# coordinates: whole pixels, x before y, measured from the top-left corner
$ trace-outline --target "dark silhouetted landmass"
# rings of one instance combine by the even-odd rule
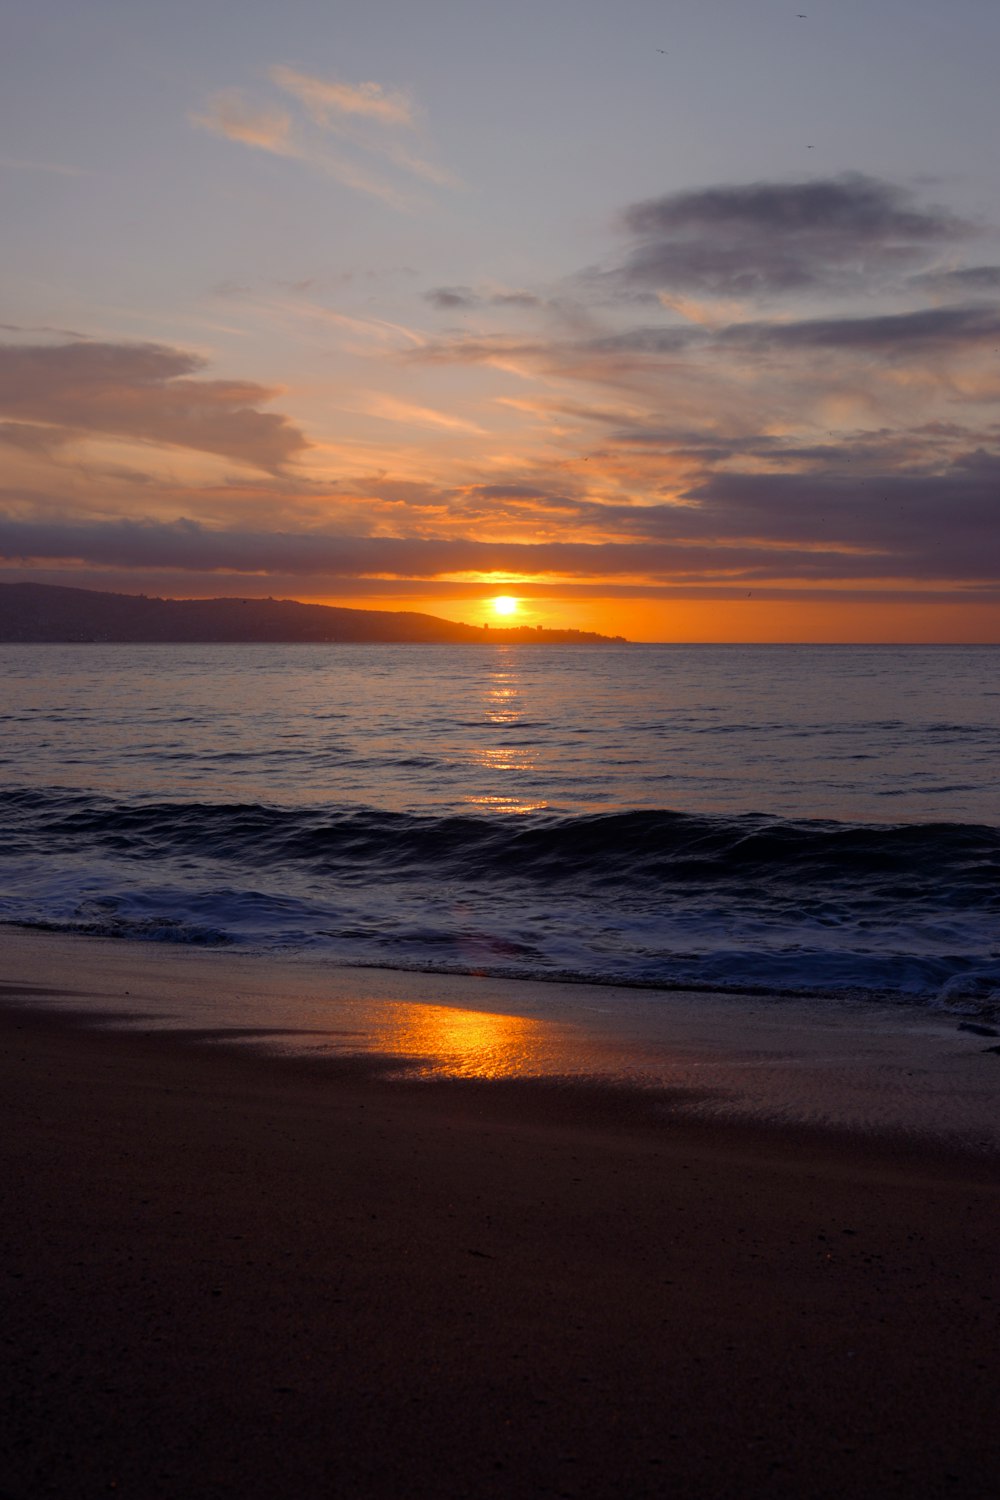
[[[40,643],[104,642],[123,643],[328,643],[373,642],[395,643],[592,644],[624,639],[589,632],[528,627],[499,628],[466,625],[411,611],[382,611],[334,607],[267,598],[222,598],[203,600],[175,600],[28,583],[0,584],[0,641]]]

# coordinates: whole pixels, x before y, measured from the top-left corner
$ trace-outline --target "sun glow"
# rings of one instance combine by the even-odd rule
[[[492,601],[492,606],[495,613],[501,616],[508,617],[516,614],[519,608],[519,600],[512,596],[503,595],[495,597]]]

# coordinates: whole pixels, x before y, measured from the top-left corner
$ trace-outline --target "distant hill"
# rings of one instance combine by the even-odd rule
[[[147,643],[243,642],[306,643],[384,642],[388,643],[589,644],[623,640],[587,632],[526,627],[500,628],[463,625],[418,612],[351,609],[264,598],[224,598],[205,600],[175,600],[28,583],[0,584],[0,642],[64,643],[83,642]]]

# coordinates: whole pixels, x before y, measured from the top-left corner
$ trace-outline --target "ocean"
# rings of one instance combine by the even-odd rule
[[[655,991],[685,989],[936,1004],[974,1012],[1000,999],[1000,647],[654,646],[80,645],[0,646],[0,923],[148,942],[238,947],[243,953],[306,953],[338,964],[590,982]]]

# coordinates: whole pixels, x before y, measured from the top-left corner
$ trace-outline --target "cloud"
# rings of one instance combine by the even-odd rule
[[[469,492],[487,500],[540,500],[549,498],[546,491],[534,486],[511,484],[474,485]]]
[[[541,299],[531,293],[519,291],[493,293],[489,298],[490,305],[498,307],[510,307],[527,309],[541,306]]]
[[[936,293],[947,295],[955,293],[963,295],[979,293],[1000,293],[1000,266],[984,265],[946,271],[940,270],[924,273],[911,278],[911,285]]]
[[[283,157],[299,160],[334,178],[353,190],[379,198],[397,207],[404,207],[404,201],[390,185],[373,176],[358,164],[327,150],[317,150],[295,136],[291,117],[286,111],[255,106],[247,102],[240,90],[229,90],[212,96],[204,113],[190,115],[191,122],[229,140]]]
[[[7,157],[0,157],[0,167],[14,170],[44,173],[72,177],[80,177],[94,175],[87,169],[63,164],[20,160]]]
[[[610,355],[628,354],[673,357],[690,351],[743,350],[762,353],[772,349],[832,350],[902,356],[980,346],[1000,339],[1000,305],[980,304],[861,317],[751,321],[725,325],[717,329],[682,326],[641,326],[563,346],[565,354]]]
[[[0,565],[0,581],[7,583],[35,583],[128,593],[145,592],[148,596],[196,598],[262,597],[264,591],[278,599],[337,598],[338,602],[354,599],[357,607],[386,607],[384,600],[398,600],[394,608],[427,610],[429,601],[481,601],[494,595],[499,584],[495,577],[485,581],[343,578],[313,578],[307,591],[298,575],[272,572],[265,579],[248,575],[215,573],[196,580],[185,570],[145,569],[135,575],[97,566],[34,565],[30,568]],[[523,599],[697,601],[745,599],[748,593],[746,580],[709,584],[682,582],[655,583],[597,579],[569,583],[561,581],[525,582],[519,579],[511,582]],[[824,602],[911,604],[935,607],[942,604],[993,606],[1000,602],[1000,590],[994,585],[973,583],[928,589],[921,585],[862,583],[858,585],[840,585],[822,595]],[[753,581],[753,601],[816,602],[818,585],[811,581],[801,588]]]
[[[48,454],[68,443],[76,434],[64,429],[51,426],[0,421],[0,443],[20,449],[25,452],[35,454]]]
[[[39,423],[89,434],[104,434],[216,454],[268,470],[276,470],[309,445],[302,432],[285,417],[256,409],[276,392],[249,382],[191,379],[207,362],[196,354],[160,344],[91,343],[52,346],[0,345],[0,415],[21,423]]]
[[[707,188],[655,198],[625,210],[621,220],[633,238],[631,254],[617,270],[578,273],[562,284],[574,295],[543,294],[538,318],[488,318],[492,289],[460,281],[431,288],[424,296],[452,325],[400,357],[413,364],[492,367],[538,383],[539,397],[520,408],[547,425],[548,439],[567,451],[582,438],[567,391],[569,381],[601,393],[593,409],[627,402],[633,409],[624,428],[654,434],[660,426],[702,426],[716,438],[770,426],[785,431],[909,425],[951,413],[959,402],[989,402],[1000,397],[1000,368],[989,360],[1000,334],[1000,267],[985,265],[941,271],[942,251],[978,230],[947,209],[925,204],[902,186],[855,173],[827,180]],[[857,304],[828,315],[817,296],[853,287],[859,292]],[[615,461],[592,450],[593,468],[617,488],[628,482]],[[802,294],[778,315],[772,299],[779,290]],[[639,481],[647,493],[657,485],[651,454]],[[677,464],[658,483],[677,484]],[[620,441],[640,445],[630,430]],[[612,437],[620,423],[607,420]]]
[[[461,335],[434,340],[428,339],[419,347],[405,351],[403,357],[407,362],[437,364],[485,364],[511,369],[521,362],[554,367],[568,348],[563,341],[526,338],[499,334],[485,333],[480,335]]]
[[[904,268],[939,244],[971,234],[972,226],[942,208],[916,206],[912,194],[900,187],[858,172],[831,179],[788,183],[763,182],[708,188],[668,195],[631,205],[621,219],[635,244],[613,278],[624,286],[738,298],[810,291],[843,291]]]
[[[718,342],[731,348],[746,347],[761,351],[768,348],[842,350],[857,353],[871,352],[887,355],[935,351],[982,345],[1000,339],[1000,305],[980,305],[920,310],[906,313],[856,318],[802,320],[788,323],[766,322],[733,325],[720,331]]]
[[[772,466],[766,471],[703,472],[673,503],[613,504],[526,485],[479,485],[447,495],[424,486],[395,486],[397,505],[435,510],[438,527],[473,521],[480,535],[344,535],[326,525],[292,531],[241,528],[213,529],[189,520],[166,522],[122,520],[82,522],[54,519],[49,498],[42,519],[0,519],[0,555],[8,560],[57,561],[120,568],[169,568],[204,574],[217,571],[314,579],[440,578],[465,572],[676,583],[705,585],[795,578],[816,585],[916,580],[974,584],[1000,582],[1000,452],[980,447],[960,451],[935,472],[920,444],[934,435],[917,433],[909,463],[901,447],[895,468],[878,468],[879,434],[852,452],[814,449],[809,467],[800,448],[774,453],[771,439],[761,442]],[[506,504],[520,510],[524,526],[515,539],[481,539],[480,515]],[[535,508],[551,528],[540,540],[522,540]],[[594,539],[581,540],[581,528],[589,528]],[[24,496],[10,496],[23,510]]]
[[[541,306],[541,299],[531,293],[519,291],[480,293],[467,286],[447,286],[430,289],[424,293],[425,300],[440,310],[448,311],[464,308],[488,307],[529,309]]]
[[[292,142],[292,119],[285,111],[258,107],[248,103],[241,91],[233,89],[217,93],[209,99],[204,113],[191,115],[191,122],[228,139],[282,156],[296,156],[301,153]]]
[[[711,327],[690,324],[647,324],[575,338],[559,337],[519,338],[499,333],[454,333],[405,352],[406,360],[417,363],[491,365],[524,374],[537,372],[644,392],[647,399],[662,402],[692,394],[696,382],[717,388],[719,403],[753,400],[753,394],[738,378],[734,355],[744,369],[748,360],[759,360],[762,375],[768,355],[781,355],[794,384],[785,399],[797,399],[800,410],[843,375],[840,363],[818,365],[813,357],[818,351],[855,358],[857,398],[868,399],[862,374],[870,373],[872,359],[902,367],[931,381],[941,375],[942,361],[959,359],[1000,345],[1000,303],[981,303],[854,317],[746,321]],[[678,386],[675,392],[663,383],[668,379]]]
[[[903,189],[854,175],[825,184],[760,185],[675,195],[629,209],[632,259],[606,277],[636,294],[582,301],[578,277],[536,296],[474,275],[423,292],[445,336],[325,307],[306,282],[250,303],[262,318],[310,320],[366,362],[364,375],[338,387],[340,405],[439,436],[381,428],[378,444],[354,439],[313,451],[310,466],[283,467],[309,444],[289,419],[261,409],[275,393],[263,385],[210,379],[200,356],[166,345],[60,341],[60,347],[0,346],[0,425],[11,486],[0,549],[37,567],[175,571],[176,577],[240,577],[260,593],[280,588],[310,596],[423,583],[444,589],[463,575],[531,575],[556,588],[678,589],[777,588],[795,578],[806,588],[1000,587],[1000,424],[956,415],[1000,380],[991,350],[1000,345],[1000,267],[958,265],[947,245],[970,231],[953,215],[917,204]],[[383,119],[375,105],[395,95],[347,86],[312,107],[290,92],[288,152],[319,152],[328,138],[356,142],[411,135],[413,124]],[[752,286],[734,300],[713,286],[685,292],[631,282],[639,253],[665,246],[692,259],[714,244],[720,254],[741,251]],[[202,484],[220,465],[174,463],[141,488],[141,456],[91,442],[78,463],[74,443],[96,433],[220,454],[258,468]],[[491,374],[477,393],[473,374],[440,382],[418,364],[488,365],[532,380],[516,388]],[[853,280],[864,295],[834,316],[815,296],[776,313],[774,291],[842,292]],[[491,426],[492,401],[506,407],[486,443],[457,436]],[[532,424],[530,452],[521,447],[513,412]],[[371,373],[378,359],[391,366],[384,383]],[[325,465],[349,465],[332,484]]]
[[[708,346],[710,336],[706,330],[688,325],[683,327],[673,326],[640,327],[577,342],[576,348],[589,354],[615,354],[626,353],[675,356],[697,346]]]
[[[469,287],[441,287],[430,289],[424,294],[426,300],[439,309],[448,311],[460,308],[469,308],[479,306],[481,302],[480,297]]]
[[[306,74],[288,66],[279,65],[270,69],[270,77],[284,91],[297,97],[317,124],[328,125],[342,116],[356,116],[390,126],[414,127],[413,104],[402,91],[388,92],[377,82],[365,82],[354,85]]]
[[[265,310],[329,324],[361,337],[365,340],[385,344],[400,343],[412,347],[421,347],[425,341],[424,335],[403,324],[378,318],[353,316],[328,307],[322,303],[304,298],[289,298],[281,300],[261,301],[256,304]]]
[[[466,571],[497,572],[550,572],[583,576],[644,576],[663,571],[686,574],[746,563],[746,553],[712,545],[652,545],[647,542],[590,544],[572,541],[551,543],[483,542],[467,538],[414,538],[341,536],[317,531],[290,533],[210,530],[189,519],[170,523],[121,521],[83,523],[0,520],[0,557],[10,560],[75,560],[118,567],[163,567],[205,572],[220,570],[264,574],[274,570],[303,577],[346,577],[394,575],[429,578]]]
[[[692,489],[685,498],[694,502],[723,537],[752,536],[765,550],[769,540],[791,550],[795,577],[831,577],[830,559],[823,549],[850,549],[838,564],[841,577],[891,577],[1000,580],[1000,454],[983,455],[979,469],[957,462],[942,473],[838,474],[719,474]]]
[[[452,414],[410,403],[380,392],[373,392],[362,398],[363,409],[369,414],[388,421],[449,430],[482,433],[483,429],[475,423]]]
[[[417,135],[416,108],[407,93],[392,91],[375,82],[350,83],[314,75],[286,65],[270,68],[269,81],[280,94],[295,101],[295,118],[284,105],[251,102],[238,88],[213,94],[203,112],[190,115],[191,123],[231,140],[281,156],[297,159],[352,189],[376,197],[396,208],[410,208],[411,202],[393,183],[370,171],[369,159],[375,157],[388,162],[403,174],[439,185],[455,185],[455,177],[413,148]],[[332,149],[331,138],[336,140],[339,150]]]
[[[49,325],[26,325],[7,323],[0,323],[0,331],[21,334],[38,334],[51,335],[78,340],[87,340],[89,335],[75,330],[56,327]]]
[[[453,175],[414,151],[400,131],[414,135],[417,130],[414,105],[409,96],[401,91],[388,91],[375,81],[353,85],[308,74],[280,64],[270,70],[270,77],[278,87],[298,100],[314,125],[333,133],[365,152],[383,157],[402,170],[439,185],[456,185]]]

